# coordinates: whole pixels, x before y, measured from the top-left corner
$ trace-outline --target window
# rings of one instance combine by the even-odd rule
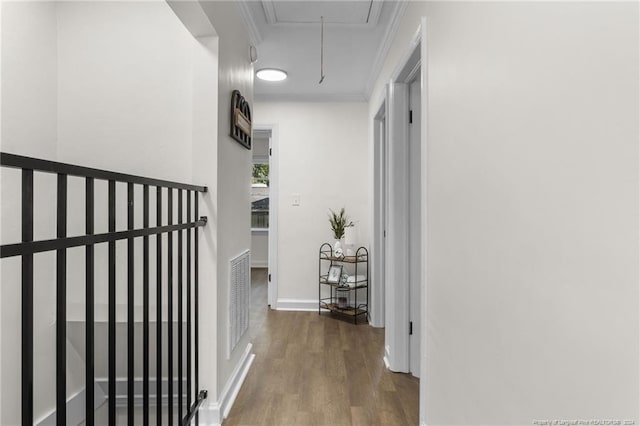
[[[252,187],[256,187],[256,185],[264,185],[264,187],[269,187],[269,164],[257,164],[253,163],[252,183]]]
[[[251,210],[251,227],[260,229],[269,228],[269,164],[265,163],[254,163],[253,166],[252,178],[251,199],[252,203]]]

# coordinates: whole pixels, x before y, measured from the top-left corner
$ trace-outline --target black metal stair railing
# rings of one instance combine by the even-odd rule
[[[67,248],[85,246],[86,276],[86,425],[94,425],[95,339],[94,335],[95,313],[95,244],[108,243],[108,424],[116,425],[116,240],[127,240],[127,425],[134,425],[134,345],[139,337],[134,334],[134,273],[139,264],[135,256],[134,239],[143,238],[142,274],[143,312],[142,354],[143,360],[143,386],[142,395],[143,425],[150,423],[150,347],[149,343],[150,301],[150,235],[156,238],[156,307],[156,421],[161,426],[163,419],[163,351],[167,354],[167,406],[169,425],[174,417],[174,351],[178,352],[177,369],[177,389],[178,423],[186,426],[197,414],[198,407],[207,396],[206,390],[199,389],[198,237],[197,228],[206,225],[207,217],[198,217],[198,193],[206,193],[207,187],[148,178],[9,154],[0,153],[0,166],[21,169],[21,213],[22,243],[3,244],[0,249],[0,258],[21,256],[21,314],[22,318],[21,349],[22,354],[21,377],[22,425],[34,425],[34,344],[33,340],[34,314],[34,253],[56,251],[56,424],[66,425],[67,382],[66,355]],[[57,239],[34,241],[34,171],[57,174]],[[85,178],[85,195],[86,235],[67,237],[68,176]],[[95,234],[95,214],[95,179],[108,181],[108,233]],[[116,231],[116,186],[118,182],[127,183],[127,231]],[[135,229],[134,222],[135,202],[134,191],[135,185],[142,185],[143,228]],[[162,345],[162,291],[167,293],[167,345]],[[156,227],[149,226],[150,211],[149,198],[150,187],[156,187]],[[177,343],[173,335],[173,291],[177,292]],[[177,283],[173,283],[174,251],[174,233],[177,237]],[[166,233],[168,243],[166,252],[167,274],[163,276],[163,237]],[[173,197],[177,191],[178,215],[176,224],[173,217],[174,206]],[[184,253],[186,251],[186,284],[183,279]],[[183,198],[186,192],[186,222],[183,216]],[[167,212],[167,224],[162,226],[163,210]],[[186,245],[183,245],[183,235],[186,231]],[[183,307],[186,295],[186,318]],[[168,198],[163,204],[163,192]],[[186,343],[186,361],[183,355]],[[183,331],[186,319],[186,336]]]

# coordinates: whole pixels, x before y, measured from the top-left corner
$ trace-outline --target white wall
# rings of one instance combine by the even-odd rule
[[[317,309],[318,289],[318,251],[321,243],[334,240],[328,221],[329,208],[337,210],[344,206],[348,215],[356,224],[356,242],[368,247],[371,200],[369,188],[370,182],[369,147],[367,141],[367,103],[283,103],[255,103],[254,120],[260,124],[278,124],[278,151],[272,155],[278,156],[279,171],[278,209],[278,305],[284,303],[292,307]],[[300,206],[292,206],[292,194],[300,194]]]
[[[268,267],[268,249],[269,235],[268,231],[253,230],[251,234],[251,268],[264,268]]]
[[[164,1],[150,2],[2,2],[2,85],[5,89],[2,94],[2,150],[9,152],[164,179],[213,185],[217,175],[215,161],[203,165],[194,152],[206,153],[206,147],[216,147],[217,122],[209,117],[217,115],[217,38],[194,39]],[[53,254],[37,255],[36,282],[36,417],[52,409],[55,401],[54,367],[52,358],[55,321]],[[14,352],[2,352],[2,424],[16,424],[20,412],[6,407],[19,407],[19,343],[19,298],[8,284],[19,282],[19,262],[10,259],[2,261],[2,330],[3,348],[12,347]],[[19,240],[19,193],[14,189],[19,173],[3,171],[2,201],[3,243]],[[55,180],[49,176],[36,181],[36,192],[45,193],[36,203],[36,240],[55,235],[55,215],[51,214],[55,201]],[[81,314],[76,320],[82,321],[84,261],[82,250],[69,250],[69,316]],[[83,181],[70,178],[69,234],[84,234]],[[215,389],[215,357],[209,357],[210,334],[202,334],[201,346],[202,387]],[[215,260],[203,243],[201,259],[201,295],[216,287]],[[106,250],[99,246],[96,264],[96,296],[99,306],[106,301]],[[106,184],[96,182],[96,232],[106,231],[106,214],[99,206],[106,206]],[[123,307],[126,302],[125,249],[119,250],[118,301]],[[126,226],[124,186],[118,188],[118,230]],[[70,370],[69,395],[81,385],[71,373],[75,371],[84,380],[83,370],[76,365]],[[202,322],[201,330],[205,332],[216,326],[214,317]],[[141,225],[141,209],[136,210],[136,224]],[[201,215],[207,215],[206,203],[201,203]],[[136,303],[141,306],[141,292],[136,292]],[[155,268],[152,264],[151,279],[155,283]],[[137,268],[137,279],[141,279],[141,268]],[[119,309],[118,316],[123,318],[125,310]],[[155,206],[153,190],[150,205]],[[212,377],[205,374],[213,369]]]
[[[228,349],[229,309],[230,260],[251,247],[250,224],[250,203],[251,151],[245,148],[229,136],[229,121],[231,93],[234,89],[238,89],[249,103],[253,104],[253,68],[249,61],[249,42],[236,5],[232,2],[202,2],[202,8],[213,24],[219,37],[218,119],[217,174],[217,190],[213,190],[209,195],[216,205],[215,215],[209,217],[211,226],[217,228],[217,336],[217,391],[213,394],[209,388],[211,401],[215,401],[224,396],[224,391],[232,376],[235,367],[240,363],[249,343],[249,331],[239,342],[229,358],[227,354]]]
[[[9,110],[17,116],[16,125],[3,116],[3,150],[125,172],[207,185],[211,191],[203,197],[199,214],[209,216],[209,225],[202,231],[200,269],[201,325],[201,387],[209,390],[209,400],[214,406],[248,343],[246,336],[228,361],[226,355],[226,331],[228,327],[228,263],[230,258],[250,247],[249,213],[250,152],[228,137],[229,100],[232,89],[238,89],[252,102],[252,68],[248,60],[248,40],[233,2],[174,4],[159,2],[95,2],[21,3],[12,10],[3,5],[3,37],[3,87],[11,85],[17,89],[3,94],[3,110]],[[84,226],[80,209],[70,208],[70,232],[81,233]],[[3,206],[20,196],[3,186]],[[10,385],[7,357],[3,356],[3,385]],[[98,213],[96,228],[106,227],[106,216]],[[3,209],[3,225],[17,221],[6,214]],[[125,206],[124,190],[119,189],[118,204]],[[69,292],[81,304],[84,292]],[[9,336],[4,330],[8,323],[3,317],[3,345]],[[119,291],[119,302],[125,303],[124,291]],[[122,229],[126,222],[119,218],[117,228]],[[42,390],[53,395],[50,385]],[[3,291],[3,305],[9,303]],[[51,237],[55,229],[48,225]]]
[[[160,177],[170,180],[187,181],[191,179],[191,160],[193,71],[192,57],[196,42],[165,2],[62,2],[58,7],[59,136],[58,153],[60,161],[85,164],[97,168],[116,168],[123,172]],[[151,155],[154,161],[145,161]]]
[[[55,158],[57,133],[57,71],[56,8],[54,3],[24,3],[2,2],[2,117],[1,150],[7,152]],[[2,317],[0,327],[2,331],[2,362],[0,369],[2,395],[0,424],[19,424],[20,391],[20,312],[20,280],[20,260],[16,259],[2,259],[2,273],[0,291],[2,295]],[[40,307],[34,319],[34,335],[38,341],[34,358],[35,410],[40,414],[55,404],[55,373],[45,356],[54,346],[55,334],[50,322],[55,319],[55,306],[48,302],[55,299],[54,272],[55,258],[51,253],[34,256],[35,276],[38,290],[34,297],[34,305]],[[20,171],[2,169],[2,183],[1,222],[3,243],[20,242]],[[37,208],[34,214],[34,238],[45,238],[55,236],[55,218],[46,207],[55,204],[54,187],[36,175],[35,182],[39,189],[34,195]]]
[[[51,2],[18,2],[2,1],[2,29],[3,33],[2,42],[2,112],[2,150],[10,152],[19,152],[25,155],[38,155],[46,156],[55,155],[55,145],[57,134],[57,72],[56,5]]]
[[[193,136],[194,140],[193,151],[193,181],[206,183],[209,190],[201,199],[199,215],[206,216],[211,220],[203,230],[200,241],[200,279],[199,283],[200,329],[200,371],[200,389],[216,390],[217,385],[217,272],[218,262],[217,241],[218,229],[212,219],[217,217],[217,203],[215,197],[215,190],[218,184],[217,165],[218,154],[217,143],[211,143],[217,140],[218,122],[210,117],[218,117],[218,103],[217,99],[218,87],[218,58],[217,53],[219,38],[215,37],[200,38],[201,47],[194,52],[194,64],[199,64],[194,70],[194,121]]]
[[[61,2],[58,6],[58,161],[182,182],[192,182],[192,140],[193,56],[197,43],[165,2]],[[70,314],[75,318],[84,318],[84,250],[69,251],[69,262],[77,273],[70,275],[69,292]],[[118,275],[116,296],[118,305],[117,315],[123,322],[126,317],[126,251],[124,242],[117,252]],[[69,235],[84,235],[83,186],[81,180],[70,202]],[[105,182],[98,182],[96,190],[96,232],[107,232],[107,195]],[[108,287],[106,262],[97,261],[96,303],[104,306],[97,313],[106,312]],[[117,185],[117,231],[126,229],[126,185]],[[136,227],[142,227],[142,187],[136,186]],[[155,188],[150,188],[151,224],[155,224]],[[136,303],[141,316],[142,292],[136,291]],[[150,282],[155,282],[155,259],[150,266]],[[141,258],[142,240],[136,240],[136,254]],[[136,278],[141,284],[143,268],[136,268]],[[149,297],[155,301],[155,290]],[[177,208],[173,218],[177,222]],[[177,201],[177,191],[173,195]]]
[[[639,419],[638,407],[638,269],[638,113],[638,3],[514,3],[410,2],[371,98],[369,115],[372,121],[387,82],[418,26],[421,15],[427,17],[428,51],[428,246],[426,297],[426,377],[421,383],[422,422],[432,425],[526,425],[537,419]]]

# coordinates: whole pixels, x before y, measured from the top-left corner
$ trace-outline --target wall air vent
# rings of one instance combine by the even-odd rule
[[[251,288],[250,261],[250,251],[248,250],[230,261],[230,272],[229,309],[228,352],[228,359],[242,337],[248,329],[249,323],[250,298]]]

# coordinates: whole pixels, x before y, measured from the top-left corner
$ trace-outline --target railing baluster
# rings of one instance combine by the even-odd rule
[[[198,232],[194,232],[194,237],[194,314],[195,319],[194,342],[194,350],[195,354],[194,365],[194,380],[195,384],[196,400],[198,399],[199,391],[199,243],[198,245],[199,239]],[[199,217],[199,198],[197,194],[194,197],[194,215],[197,221]],[[199,424],[199,412],[196,411],[196,424]]]
[[[181,423],[183,416],[183,343],[183,329],[182,325],[183,315],[183,247],[182,229],[178,233],[178,324],[178,407],[178,418]],[[183,190],[179,189],[178,192],[178,223],[183,223]]]
[[[167,252],[168,283],[167,287],[168,291],[167,297],[168,309],[168,411],[169,425],[173,424],[173,343],[173,320],[172,316],[173,312],[173,293],[172,289],[173,283],[173,232],[168,232],[168,254]],[[168,223],[169,225],[173,224],[173,189],[168,187]]]
[[[18,244],[2,244],[0,258],[20,256],[22,261],[21,292],[21,347],[22,351],[21,378],[21,422],[23,426],[34,424],[34,319],[33,315],[34,293],[34,253],[56,251],[56,424],[65,425],[67,421],[66,395],[67,391],[67,249],[85,246],[85,340],[86,344],[85,389],[85,425],[95,425],[95,302],[95,244],[108,243],[108,336],[107,359],[108,402],[106,423],[111,426],[117,425],[117,398],[125,397],[116,380],[118,372],[116,362],[118,329],[117,322],[117,242],[127,239],[127,379],[127,423],[132,426],[135,421],[135,383],[136,337],[142,341],[142,425],[150,424],[151,389],[150,355],[150,235],[156,235],[156,309],[156,388],[157,424],[162,426],[163,407],[167,406],[168,418],[164,424],[188,425],[194,417],[198,421],[197,409],[207,396],[206,390],[199,390],[199,286],[198,232],[190,229],[206,225],[206,217],[198,219],[198,192],[206,192],[206,187],[159,180],[1,153],[0,160],[2,167],[20,168],[22,173],[22,242]],[[57,174],[56,238],[36,241],[33,237],[34,213],[34,171]],[[86,235],[68,237],[68,176],[78,176],[85,179],[85,215]],[[135,333],[135,239],[143,237],[142,279],[143,319],[142,333]],[[108,232],[95,234],[95,178],[108,181]],[[127,231],[116,231],[118,182],[127,183]],[[135,230],[135,187],[139,183],[143,188],[143,227]],[[163,285],[167,294],[167,370],[163,368]],[[157,219],[156,227],[150,228],[149,186],[156,186]],[[162,188],[167,188],[167,225],[162,225]],[[163,261],[163,234],[167,233],[167,254]],[[163,395],[163,374],[169,384]],[[174,205],[174,190],[178,190],[177,209]],[[175,380],[179,380],[176,399],[174,392]],[[177,251],[177,272],[174,263],[174,251]],[[174,290],[174,271],[178,279]],[[179,233],[174,247],[174,232]],[[176,325],[173,317],[177,306]],[[174,307],[174,291],[178,294]],[[166,260],[167,266],[163,274],[163,264]],[[177,325],[177,340],[173,341]],[[178,220],[174,225],[175,212]]]
[[[21,378],[22,384],[21,388],[22,398],[22,426],[33,425],[33,254],[22,256],[21,274],[22,286],[21,292],[22,316],[22,334],[21,338],[22,354]],[[22,169],[22,196],[21,205],[22,227],[22,242],[28,242],[33,241],[33,170]]]
[[[127,243],[128,266],[127,291],[127,320],[128,354],[127,359],[128,363],[127,392],[127,422],[129,426],[134,426],[134,370],[135,366],[134,361],[135,352],[134,339],[134,286],[135,282],[134,267],[135,256],[134,251],[134,238],[128,238]],[[127,230],[134,230],[134,183],[127,183]]]
[[[66,249],[61,249],[56,251],[56,424],[60,426],[66,426],[66,257]],[[67,233],[67,175],[63,174],[58,174],[57,179],[57,238],[65,238]]]
[[[156,328],[156,367],[157,371],[156,382],[156,407],[157,425],[162,426],[162,334],[162,234],[156,235],[156,277],[157,281],[156,298]],[[162,222],[162,189],[159,185],[156,189],[156,217],[156,226],[160,226]]]
[[[149,426],[149,236],[143,237],[143,426]],[[143,228],[149,228],[149,186],[145,184],[143,187]]]
[[[108,294],[108,380],[108,402],[109,406],[108,411],[108,420],[110,426],[115,426],[116,422],[116,327],[116,245],[115,241],[108,242],[108,279],[109,283]],[[116,182],[113,180],[108,180],[108,228],[109,232],[115,232],[116,222]]]
[[[86,326],[86,389],[86,405],[85,409],[86,417],[86,425],[93,426],[95,421],[94,416],[94,402],[95,398],[94,391],[95,369],[94,353],[95,351],[94,328],[95,317],[94,308],[95,301],[94,284],[94,245],[87,245],[85,261],[86,265],[86,316],[85,320]],[[86,234],[90,235],[94,233],[94,179],[89,177],[86,181],[85,201],[86,205]]]
[[[186,275],[187,279],[186,286],[186,295],[187,299],[186,303],[187,309],[187,374],[187,387],[186,391],[187,397],[187,406],[190,410],[192,400],[191,395],[191,359],[192,355],[191,346],[192,342],[191,335],[192,332],[191,327],[191,317],[192,313],[191,306],[191,251],[192,248],[191,243],[191,230],[187,229],[187,238],[186,242],[187,248],[187,258],[186,262],[187,270]],[[192,213],[191,204],[191,191],[187,191],[187,223],[192,221],[191,211]]]

